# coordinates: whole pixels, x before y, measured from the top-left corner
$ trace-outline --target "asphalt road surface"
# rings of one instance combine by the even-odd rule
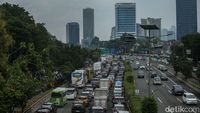
[[[150,83],[151,91],[150,89],[151,93],[150,94],[154,96],[158,104],[158,113],[172,113],[169,111],[173,109],[177,109],[177,111],[173,113],[185,113],[182,111],[180,111],[181,109],[181,107],[185,109],[189,109],[187,108],[193,109],[197,109],[197,107],[200,111],[200,101],[198,101],[198,105],[192,106],[194,105],[185,105],[182,100],[182,96],[175,96],[171,94],[171,89],[173,85],[177,84],[182,85],[185,91],[186,92],[190,92],[194,93],[199,99],[200,94],[199,94],[193,90],[182,83],[174,77],[171,75],[170,74],[172,73],[166,72],[167,75],[169,79],[168,81],[162,81],[162,85],[153,85],[153,78],[150,79]],[[149,74],[147,70],[146,72],[146,74],[143,80],[143,78],[137,78],[137,75],[135,74],[136,76],[135,84],[137,89],[139,90],[139,94],[142,99],[144,96],[148,96],[148,86]],[[163,73],[155,67],[152,69],[158,73]],[[145,65],[145,61],[141,60],[140,59],[140,64]],[[186,112],[189,113],[194,113],[192,112]],[[135,73],[138,71],[136,69]],[[178,107],[179,108],[179,112],[178,109]],[[198,112],[200,112],[199,110]]]

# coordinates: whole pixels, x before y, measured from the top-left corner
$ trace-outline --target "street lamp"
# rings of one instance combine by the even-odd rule
[[[149,69],[150,70],[151,65],[150,64],[150,52],[151,54],[150,49],[151,49],[150,44],[150,42],[151,38],[150,40],[151,37],[150,32],[151,30],[155,30],[160,29],[155,25],[140,25],[142,29],[143,27],[144,30],[148,30],[149,31],[149,35],[148,39],[149,39],[148,41],[149,43],[148,47],[149,51],[149,63],[148,61],[149,67],[148,66]],[[149,70],[149,75],[148,84],[148,97],[152,96],[151,95],[151,93],[150,88],[151,90],[150,85],[151,85],[150,82],[150,71]]]

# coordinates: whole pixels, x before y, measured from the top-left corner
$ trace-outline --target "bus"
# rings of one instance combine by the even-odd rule
[[[67,88],[62,87],[58,87],[58,88],[52,90],[51,95],[50,102],[55,104],[57,106],[64,106],[67,102],[67,97],[66,92],[67,94]]]
[[[88,78],[86,74],[86,71],[84,70],[75,70],[75,71],[71,73],[71,79],[72,85],[76,85],[74,86],[79,87],[81,88],[84,87],[87,82],[88,82]]]

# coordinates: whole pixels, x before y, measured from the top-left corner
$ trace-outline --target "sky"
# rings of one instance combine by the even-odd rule
[[[57,37],[57,39],[63,41],[61,42],[66,42],[66,24],[70,22],[78,22],[80,26],[80,37],[82,40],[83,34],[83,23],[82,25],[83,20],[82,13],[84,8],[93,8],[94,12],[95,36],[97,36],[102,40],[109,40],[110,38],[111,32],[111,28],[116,25],[115,24],[115,3],[129,2],[133,2],[136,3],[136,23],[140,23],[141,18],[145,18],[149,17],[156,18],[162,18],[161,28],[170,28],[172,24],[173,25],[176,25],[176,17],[175,0],[0,0],[0,4],[7,2],[13,4],[17,4],[21,7],[23,7],[33,16],[37,23],[43,23],[47,24],[45,26],[49,32],[53,35]]]

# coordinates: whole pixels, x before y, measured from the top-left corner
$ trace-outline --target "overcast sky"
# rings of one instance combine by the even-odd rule
[[[140,23],[140,19],[143,18],[151,17],[156,18],[162,18],[162,28],[170,28],[171,26],[176,24],[175,9],[175,0],[0,0],[0,4],[5,3],[5,2],[17,4],[22,7],[23,7],[33,16],[36,21],[42,23],[46,23],[46,27],[51,34],[56,36],[58,40],[61,40],[66,43],[66,23],[71,22],[78,22],[80,25],[80,36],[82,40],[82,33],[83,29],[82,24],[82,9],[87,7],[94,8],[95,35],[101,38],[99,39],[101,40],[109,40],[110,38],[111,31],[111,27],[115,25],[115,12],[114,8],[115,3],[122,2],[135,2],[136,4],[136,14],[137,22]]]

